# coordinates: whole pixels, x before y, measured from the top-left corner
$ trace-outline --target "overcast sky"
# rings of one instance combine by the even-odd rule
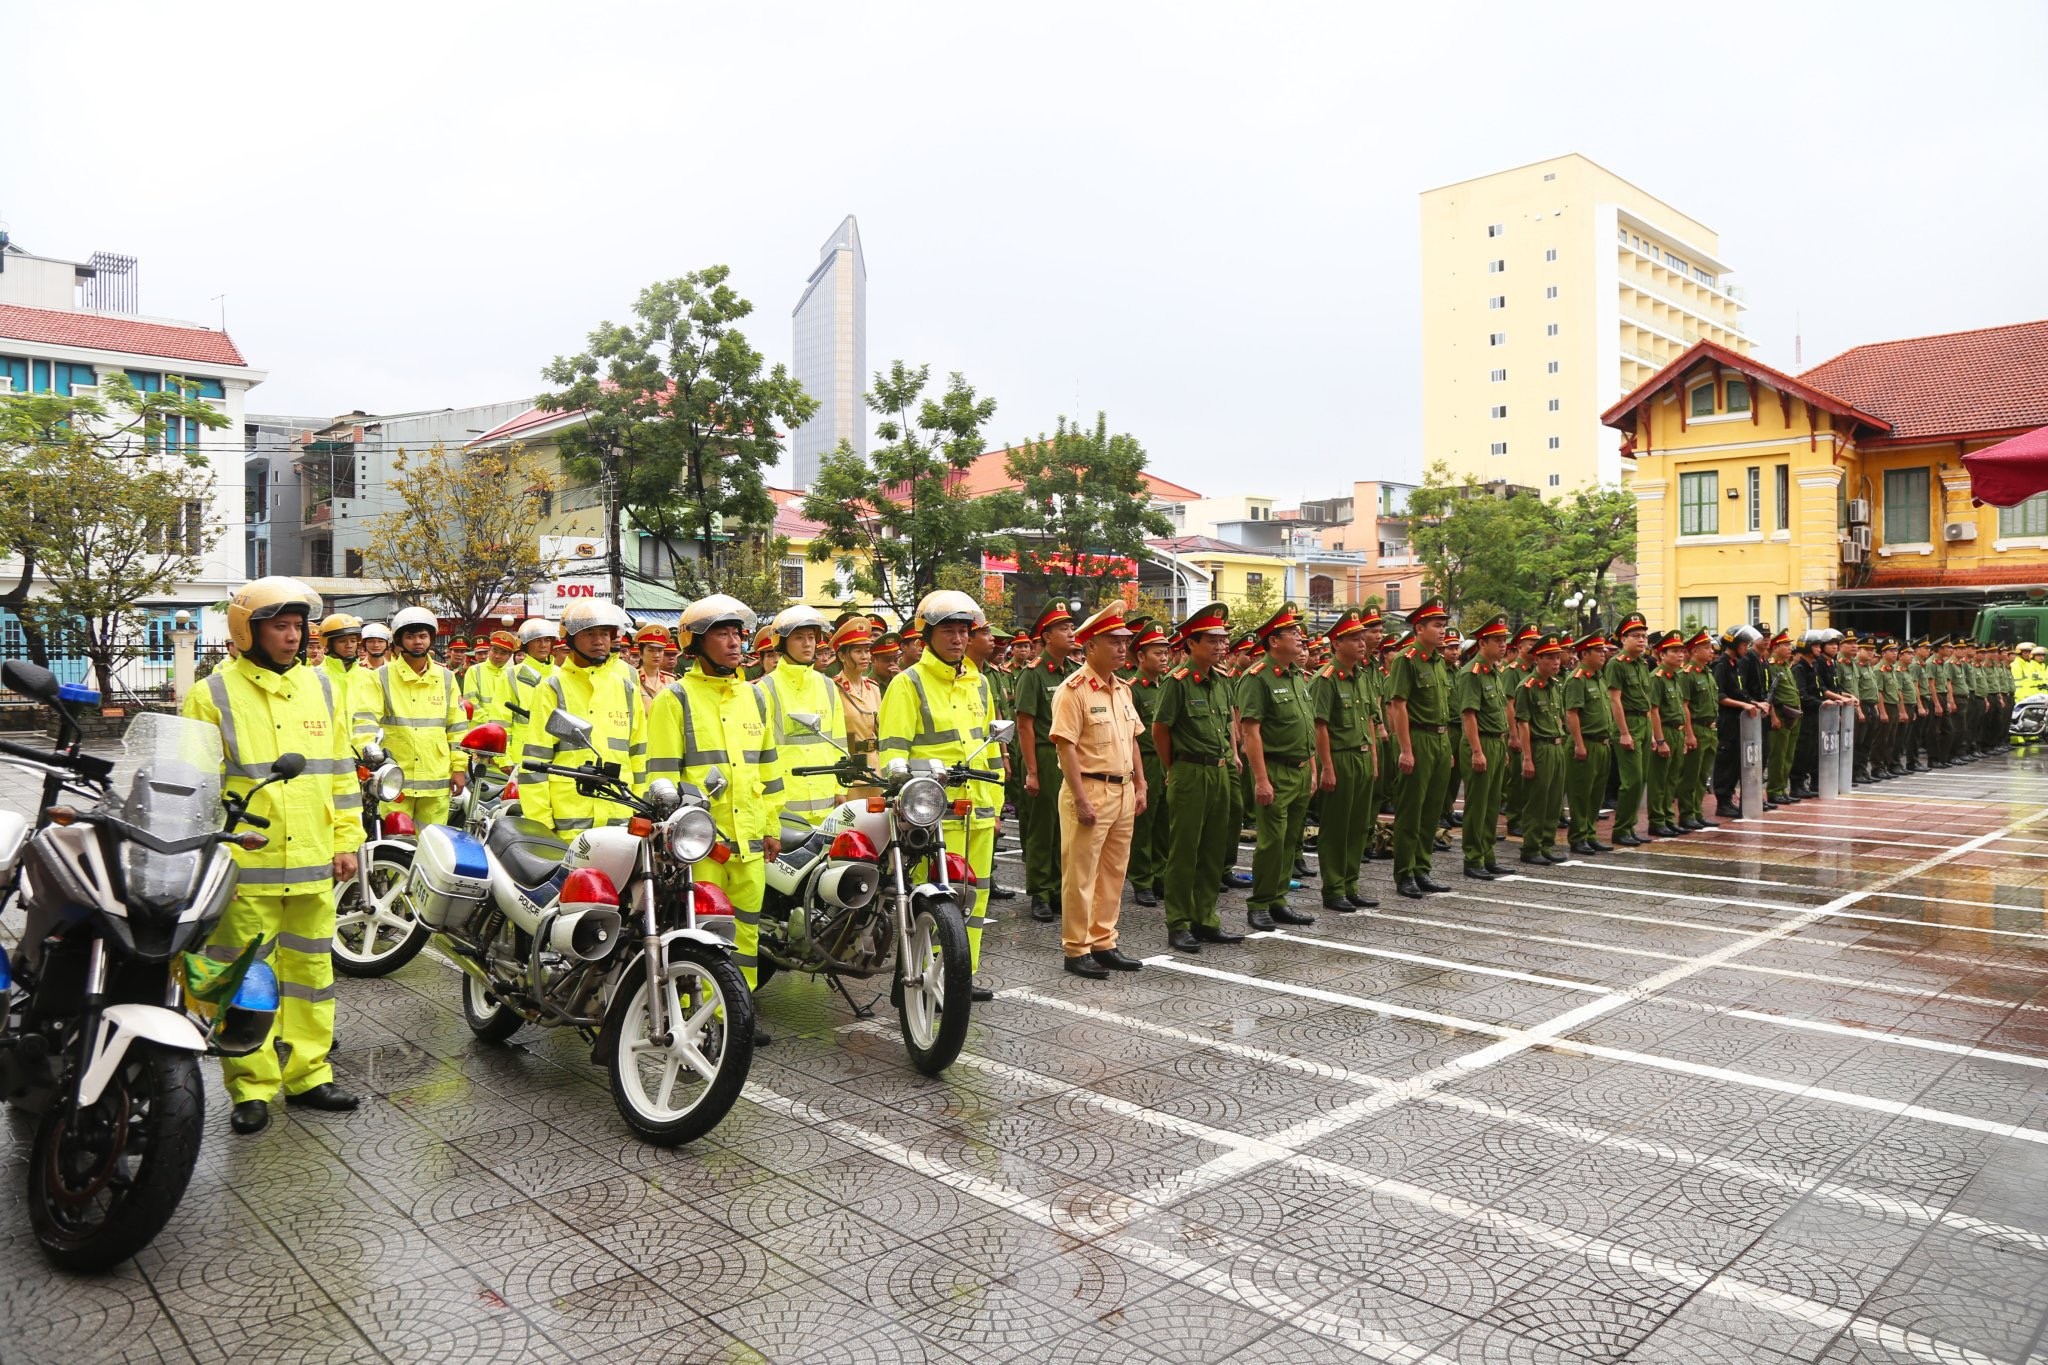
[[[1762,360],[1790,368],[1797,316],[1807,365],[1865,341],[2048,317],[2047,4],[1479,5],[1091,4],[508,4],[99,6],[76,0],[0,11],[0,82],[12,128],[0,151],[0,219],[27,250],[78,259],[101,248],[140,256],[143,312],[213,322],[219,315],[266,380],[250,410],[318,415],[484,403],[538,393],[540,366],[628,308],[640,285],[722,261],[757,308],[747,334],[772,361],[790,358],[790,313],[825,237],[848,211],[859,216],[869,270],[869,369],[898,357],[964,373],[1000,406],[989,436],[999,444],[1099,408],[1145,443],[1157,472],[1207,492],[1313,497],[1420,470],[1418,192],[1576,149],[1712,226],[1747,295]]]

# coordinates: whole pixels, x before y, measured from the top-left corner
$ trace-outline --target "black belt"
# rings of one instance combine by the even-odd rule
[[[1122,785],[1134,779],[1129,775],[1097,773],[1082,773],[1081,776],[1085,779],[1099,781],[1114,785]]]
[[[1200,766],[1227,766],[1228,758],[1218,757],[1213,759],[1206,757],[1196,757],[1177,753],[1174,762],[1175,766],[1185,763]]]
[[[1305,758],[1289,758],[1270,755],[1266,755],[1266,761],[1269,766],[1274,765],[1297,769],[1307,766],[1311,759]]]
[[[1481,730],[1479,733],[1481,739],[1502,739],[1506,737],[1506,731],[1489,732]]]
[[[1646,716],[1650,713],[1648,709],[1640,710],[1631,710],[1624,708],[1624,714],[1627,716]]]
[[[1532,741],[1538,744],[1542,744],[1561,745],[1564,741],[1563,737],[1532,736]]]
[[[1438,734],[1448,733],[1449,725],[1410,724],[1411,731],[1423,733]]]

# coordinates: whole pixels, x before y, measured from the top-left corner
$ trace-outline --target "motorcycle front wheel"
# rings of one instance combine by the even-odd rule
[[[414,959],[432,936],[430,929],[416,919],[409,905],[406,888],[413,851],[402,847],[380,845],[370,854],[365,876],[349,880],[336,886],[336,917],[333,958],[336,971],[353,978],[371,978],[385,976]],[[369,899],[363,896],[363,880],[369,883]]]
[[[62,1269],[89,1274],[108,1270],[147,1246],[173,1215],[189,1182],[199,1150],[205,1097],[195,1054],[134,1041],[96,1103],[73,1114],[70,1099],[76,1078],[58,1092],[38,1124],[28,1165],[27,1200],[32,1228],[48,1259]]]
[[[463,1012],[465,1021],[475,1037],[484,1043],[499,1044],[509,1040],[518,1030],[524,1021],[520,1015],[501,1001],[481,982],[465,971],[463,975]]]
[[[901,994],[899,1021],[901,1034],[914,1066],[925,1075],[937,1075],[953,1063],[964,1046],[969,1019],[972,973],[966,930],[958,906],[943,900],[919,901],[911,917],[908,955],[898,966]]]
[[[755,1011],[742,974],[726,953],[699,942],[673,941],[662,980],[665,1041],[652,1035],[648,1009],[649,991],[644,963],[629,964],[636,985],[617,994],[607,1029],[618,1041],[608,1064],[613,1097],[621,1115],[640,1138],[655,1145],[672,1146],[694,1140],[713,1129],[737,1101],[752,1062]]]

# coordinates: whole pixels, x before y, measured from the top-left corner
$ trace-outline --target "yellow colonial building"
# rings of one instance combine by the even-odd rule
[[[1962,455],[2048,423],[2048,321],[1861,346],[1794,377],[1712,341],[1697,343],[1603,414],[1636,463],[1632,490],[1638,503],[1638,601],[1653,624],[1721,629],[1746,621],[1799,629],[1827,624],[1913,633],[1960,628],[1982,602],[2048,584],[2048,495],[2009,509],[1974,505]]]

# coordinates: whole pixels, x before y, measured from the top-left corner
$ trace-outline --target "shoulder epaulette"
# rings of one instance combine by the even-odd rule
[[[1315,676],[1319,678],[1332,678],[1336,676],[1334,665],[1333,663],[1327,663],[1315,672]]]
[[[1170,670],[1167,676],[1177,679],[1185,679],[1189,673],[1188,665],[1182,664],[1176,666]]]

